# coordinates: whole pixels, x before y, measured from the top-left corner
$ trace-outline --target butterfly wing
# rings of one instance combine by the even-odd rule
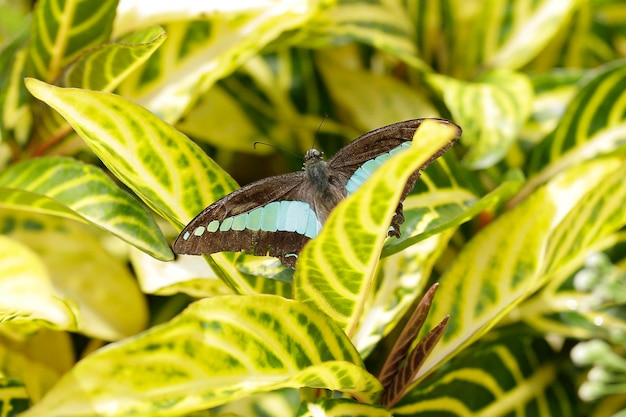
[[[400,150],[411,146],[414,133],[424,119],[413,119],[382,127],[359,137],[338,151],[328,162],[328,166],[332,174],[332,182],[345,189],[346,195],[350,195],[360,187],[384,161]],[[413,188],[422,170],[426,168],[430,163],[446,152],[461,135],[461,128],[446,120],[438,119],[443,123],[447,123],[457,127],[458,135],[435,153],[414,173],[410,177],[405,187],[395,214],[392,220],[389,235],[400,236],[399,227],[404,221],[402,209],[402,203],[408,194]]]
[[[321,225],[314,210],[314,198],[308,190],[304,172],[296,172],[268,178],[249,184],[213,203],[196,216],[183,230],[174,243],[173,248],[175,253],[196,255],[227,251],[237,252],[242,251],[256,255],[268,255],[280,258],[284,265],[293,267],[299,252],[306,242],[319,233]]]

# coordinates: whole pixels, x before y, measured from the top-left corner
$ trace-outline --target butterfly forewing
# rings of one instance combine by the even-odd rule
[[[319,232],[314,211],[307,212],[304,206],[310,206],[305,188],[304,172],[297,172],[268,178],[252,183],[226,196],[207,207],[185,227],[174,243],[173,248],[176,253],[194,255],[208,254],[224,251],[244,251],[251,254],[277,256],[287,265],[292,266],[295,261],[295,256],[308,240]],[[303,214],[307,216],[305,220],[294,221],[295,216],[301,219]],[[279,226],[292,230],[293,232],[278,230]],[[287,225],[287,219],[292,223]]]

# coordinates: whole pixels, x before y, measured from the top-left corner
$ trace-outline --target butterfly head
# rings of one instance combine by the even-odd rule
[[[305,153],[304,160],[304,167],[306,170],[306,167],[318,161],[321,161],[323,157],[323,152],[320,151],[316,149],[310,149]]]

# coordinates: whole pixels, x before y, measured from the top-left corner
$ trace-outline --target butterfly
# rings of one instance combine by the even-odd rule
[[[305,153],[303,171],[296,172],[265,178],[247,185],[225,196],[202,210],[182,231],[173,244],[173,251],[178,254],[199,255],[224,251],[237,252],[278,257],[286,267],[294,268],[299,252],[308,241],[317,236],[333,208],[347,196],[355,192],[385,160],[398,151],[411,146],[414,133],[424,119],[413,119],[385,126],[360,136],[342,148],[326,163],[320,150],[312,149]],[[388,235],[400,237],[400,225],[405,221],[401,204],[413,187],[423,169],[448,150],[461,134],[461,129],[452,122],[436,118],[439,122],[455,126],[458,132],[457,136],[432,155],[422,167],[410,176],[391,222]]]

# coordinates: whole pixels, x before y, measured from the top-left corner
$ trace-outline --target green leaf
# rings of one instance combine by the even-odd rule
[[[38,327],[44,325],[58,329],[75,329],[75,319],[72,309],[55,293],[52,282],[45,266],[37,254],[24,245],[4,235],[0,235],[0,323],[12,322],[12,324],[34,324]]]
[[[486,74],[475,83],[461,81],[437,74],[428,74],[427,79],[439,92],[454,118],[464,129],[463,143],[469,150],[465,158],[466,164],[475,169],[490,167],[503,159],[509,149],[514,142],[531,111],[533,92],[527,76],[503,70],[498,70]]]
[[[582,262],[581,254],[589,250],[601,240],[626,224],[626,213],[622,208],[626,195],[626,186],[620,174],[626,165],[619,157],[585,164],[560,175],[534,193],[530,197],[483,229],[467,244],[440,280],[441,285],[437,294],[437,300],[424,327],[432,328],[444,314],[450,314],[451,320],[447,330],[439,344],[422,369],[420,378],[455,353],[481,336],[510,310],[534,292],[570,261]]]
[[[505,416],[509,415],[560,416],[565,417],[578,415],[570,376],[561,373],[558,367],[558,357],[545,340],[538,338],[532,338],[523,334],[513,335],[494,335],[494,341],[478,343],[466,350],[431,378],[425,381],[406,396],[392,410],[394,416],[473,415]]]
[[[83,50],[100,44],[109,39],[118,2],[114,0],[100,1],[96,3],[86,0],[69,0],[62,2],[51,0],[41,0],[35,5],[30,42],[30,49],[29,54],[31,70],[28,74],[51,83],[61,75],[64,67],[78,56]]]
[[[406,182],[411,174],[448,148],[460,134],[458,126],[435,119],[426,119],[416,131],[412,146],[407,150],[393,157],[377,170],[367,182],[352,195],[343,201],[333,210],[319,236],[307,244],[301,253],[294,278],[294,298],[317,307],[334,319],[348,335],[353,336],[363,310],[390,222]]]
[[[112,91],[133,71],[143,64],[166,39],[166,32],[160,26],[151,26],[135,33],[130,34],[116,42],[101,44],[84,52],[73,62],[66,69],[63,74],[62,85],[66,87],[78,87],[92,90],[105,91]]]
[[[26,413],[23,417],[48,416],[66,416],[68,410],[80,416],[109,416],[134,413],[144,415],[177,416],[187,412],[209,408],[253,394],[284,388],[314,387],[342,391],[369,402],[381,388],[377,380],[363,369],[360,357],[343,332],[325,315],[301,303],[274,296],[225,296],[204,299],[191,304],[185,311],[168,323],[154,327],[132,339],[111,345],[94,353],[80,362],[42,400]],[[126,399],[111,409],[110,398],[122,396]]]
[[[161,260],[172,260],[174,257],[158,226],[148,211],[132,197],[120,188],[100,169],[69,158],[53,157],[44,157],[25,161],[14,165],[0,174],[0,186],[15,189],[11,190],[3,189],[6,197],[10,195],[18,200],[3,200],[0,204],[5,206],[37,211],[45,210],[49,214],[77,219],[82,221],[86,220],[114,234],[132,245]],[[39,195],[38,197],[15,191],[20,190]],[[43,196],[53,201],[47,201]]]

